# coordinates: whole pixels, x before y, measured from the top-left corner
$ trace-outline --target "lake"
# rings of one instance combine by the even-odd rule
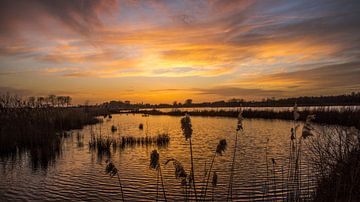
[[[12,201],[17,200],[95,200],[121,200],[120,188],[116,177],[110,178],[105,172],[107,156],[99,156],[95,151],[89,150],[90,131],[105,136],[110,136],[116,139],[126,135],[141,137],[146,136],[154,136],[160,133],[169,133],[171,140],[167,147],[158,148],[154,146],[139,146],[113,150],[110,156],[112,161],[118,169],[124,189],[125,199],[129,201],[143,201],[156,200],[156,172],[149,167],[151,150],[158,149],[168,201],[175,201],[184,200],[184,193],[179,181],[174,175],[174,168],[172,164],[164,165],[165,161],[170,158],[175,158],[181,162],[189,174],[190,169],[189,144],[185,139],[180,128],[180,117],[164,116],[154,116],[144,117],[139,114],[118,114],[109,119],[104,119],[103,123],[85,127],[81,130],[73,130],[70,136],[62,139],[62,151],[54,163],[45,169],[31,167],[31,159],[26,152],[17,158],[4,160],[0,160],[0,200]],[[244,119],[244,130],[239,133],[237,157],[235,163],[235,169],[233,191],[234,201],[261,201],[265,199],[280,200],[286,195],[286,183],[284,183],[287,173],[286,169],[288,164],[290,132],[293,122],[278,120]],[[209,117],[192,117],[193,135],[192,139],[195,169],[195,177],[198,192],[200,192],[204,175],[205,162],[208,167],[213,154],[220,139],[227,139],[228,147],[222,156],[216,157],[213,169],[218,174],[218,185],[214,189],[214,198],[218,201],[226,200],[230,166],[234,144],[237,119],[231,118]],[[302,163],[302,173],[303,195],[308,195],[313,189],[315,185],[311,168],[304,159]],[[118,130],[112,134],[111,125],[117,126]],[[142,131],[138,127],[141,122],[145,125]],[[271,162],[271,157],[276,161],[275,166]],[[267,138],[269,140],[267,150],[268,155],[266,155]],[[268,175],[267,171],[266,157],[268,158]],[[268,194],[264,196],[264,190],[268,190]],[[160,191],[159,200],[163,199]],[[274,177],[272,169],[276,168]],[[209,188],[208,197],[212,195]],[[316,126],[319,128],[327,126]]]

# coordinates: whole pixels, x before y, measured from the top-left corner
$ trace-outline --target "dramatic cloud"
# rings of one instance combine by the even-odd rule
[[[19,0],[15,1],[9,0],[2,0],[0,4],[0,27],[1,33],[7,34],[15,31],[20,32],[24,27],[28,28],[31,26],[36,26],[33,28],[41,28],[41,27],[50,29],[55,24],[43,24],[48,20],[52,20],[61,23],[67,27],[83,34],[89,34],[94,28],[102,25],[98,15],[103,12],[112,8],[116,2],[112,0],[89,1],[85,0],[71,0],[67,1],[59,0]]]
[[[250,98],[294,96],[304,94],[331,94],[359,90],[358,71],[360,60],[360,2],[355,0],[345,1],[326,0],[285,1],[210,0],[205,1],[177,0],[173,1],[111,0],[90,1],[86,0],[21,0],[15,1],[5,0],[0,2],[0,81],[0,85],[10,87],[14,85],[30,88],[30,79],[25,79],[35,74],[44,82],[51,82],[52,78],[56,78],[60,87],[62,83],[71,82],[86,89],[90,87],[86,79],[90,79],[100,86],[105,81],[112,81],[117,85],[131,87],[135,89],[132,93],[123,93],[129,96],[138,96],[138,100],[154,101],[151,89],[185,89],[172,94],[168,99],[181,99],[188,96],[196,96],[203,100],[209,100],[240,96],[246,96]],[[167,80],[167,84],[160,83],[161,79]],[[164,102],[170,92],[163,95]],[[112,90],[105,95],[111,98]],[[8,72],[17,72],[16,77]]]

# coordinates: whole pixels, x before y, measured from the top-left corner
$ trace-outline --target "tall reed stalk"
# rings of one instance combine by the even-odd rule
[[[275,198],[277,194],[276,181],[276,172],[275,167],[276,163],[274,158],[270,159],[272,160],[273,174],[273,180],[274,188],[274,192]]]
[[[217,185],[218,177],[217,178],[217,174],[214,170],[212,181],[212,201],[214,201],[214,189]]]
[[[155,169],[157,172],[157,195],[156,199],[158,199],[158,180],[160,175],[161,181],[163,192],[163,196],[165,201],[167,201],[165,188],[164,184],[163,177],[161,169],[161,164],[160,166],[159,159],[160,157],[158,152],[156,151],[158,150],[153,150],[150,156],[150,168]]]
[[[188,199],[188,188],[187,188],[190,182],[190,178],[191,178],[186,172],[183,166],[180,161],[177,160],[173,158],[166,160],[165,164],[166,166],[169,162],[173,162],[173,164],[175,171],[175,178],[181,180],[181,185],[183,188],[185,192],[184,197],[184,201],[187,201]]]
[[[230,178],[229,182],[228,189],[227,201],[232,200],[232,196],[233,182],[234,169],[236,156],[237,147],[238,133],[239,131],[243,130],[243,125],[242,123],[243,119],[242,114],[242,110],[240,110],[238,117],[237,127],[235,137],[235,142],[232,161],[230,173]]]
[[[300,116],[297,109],[296,103],[293,110],[294,120],[294,125],[292,129],[291,128],[290,146],[289,169],[288,167],[289,172],[288,179],[291,184],[289,200],[300,201],[301,199],[301,171],[302,149],[303,141],[314,134],[311,132],[315,129],[311,125],[311,121],[315,119],[315,115],[308,115],[307,117],[300,137],[297,137],[297,130],[299,126],[297,122]]]
[[[190,176],[191,174],[191,179],[193,186],[195,197],[196,202],[197,200],[197,194],[195,180],[193,157],[192,137],[192,132],[193,132],[192,128],[191,119],[189,115],[187,113],[181,120],[181,128],[182,130],[186,140],[190,139],[189,140],[190,157],[191,163],[191,171]]]
[[[222,155],[224,151],[225,152],[227,145],[227,143],[225,139],[221,139],[218,144],[216,148],[215,152],[213,156],[212,161],[210,165],[209,171],[206,173],[207,177],[204,193],[203,199],[206,200],[206,195],[209,181],[211,173],[215,159],[217,155]],[[216,174],[215,172],[214,174]],[[217,176],[216,177],[217,179]]]
[[[107,160],[107,164],[106,169],[105,168],[106,173],[110,175],[110,177],[112,177],[116,175],[117,176],[121,192],[122,200],[122,201],[126,201],[124,199],[124,195],[123,188],[121,182],[120,176],[119,175],[118,170],[115,166],[111,161]]]
[[[268,148],[269,138],[267,138],[266,142],[265,153],[266,169],[266,181],[265,186],[267,187],[263,190],[265,191],[264,193],[265,197],[268,193],[267,193],[269,186],[269,181],[268,183],[269,177],[269,173],[268,158]]]

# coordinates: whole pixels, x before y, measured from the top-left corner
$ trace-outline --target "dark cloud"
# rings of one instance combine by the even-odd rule
[[[235,17],[226,20],[230,21],[229,28],[231,31],[226,33],[228,43],[246,46],[260,45],[264,43],[288,42],[306,40],[311,41],[314,45],[319,44],[327,44],[338,45],[341,50],[350,50],[359,49],[360,35],[360,2],[355,0],[349,1],[335,1],[322,0],[318,1],[308,1],[290,2],[279,4],[279,3],[271,5],[268,1],[258,1],[253,5],[247,8],[246,10],[239,13],[231,14]],[[243,32],[241,28],[245,28],[248,27],[249,31]],[[243,16],[240,21],[235,16],[237,15]]]
[[[307,87],[312,89],[319,88],[317,89],[336,88],[340,88],[338,89],[349,87],[360,86],[359,78],[360,78],[360,62],[350,62],[352,63],[347,63],[328,65],[322,66],[317,68],[286,73],[275,74],[269,75],[265,77],[260,79],[260,81],[274,81],[292,80],[303,84],[305,88]]]
[[[19,56],[25,58],[33,57],[38,56],[40,55],[35,48],[28,46],[17,45],[9,46],[1,46],[0,44],[0,55],[3,56]]]
[[[255,84],[265,85],[267,83],[281,83],[285,81],[291,85],[286,86],[285,83],[281,88],[285,90],[279,90],[275,89],[271,90],[256,88],[244,88],[231,86],[210,88],[208,89],[196,88],[190,90],[202,94],[217,95],[227,97],[261,98],[268,97],[284,97],[304,95],[311,95],[341,93],[347,93],[359,90],[360,86],[359,77],[360,79],[360,63],[355,63],[351,62],[347,63],[328,65],[324,65],[316,68],[284,73],[272,74],[251,79],[251,82]]]
[[[89,0],[19,0],[15,1],[11,0],[2,0],[0,3],[0,34],[11,34],[22,29],[27,26],[37,26],[34,28],[42,28],[44,20],[51,18],[63,24],[67,27],[82,34],[88,34],[96,27],[101,25],[101,22],[98,16],[100,12],[104,12],[108,9],[113,8],[115,0],[95,0],[97,1]],[[52,29],[52,25],[48,25],[47,29]]]

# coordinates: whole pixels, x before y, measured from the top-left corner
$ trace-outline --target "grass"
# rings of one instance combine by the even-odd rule
[[[310,154],[311,161],[318,172],[317,179],[317,189],[314,195],[314,200],[319,201],[360,201],[360,140],[360,132],[354,128],[349,131],[344,130],[340,127],[336,127],[331,130],[322,131],[323,135],[317,136],[309,142]]]

